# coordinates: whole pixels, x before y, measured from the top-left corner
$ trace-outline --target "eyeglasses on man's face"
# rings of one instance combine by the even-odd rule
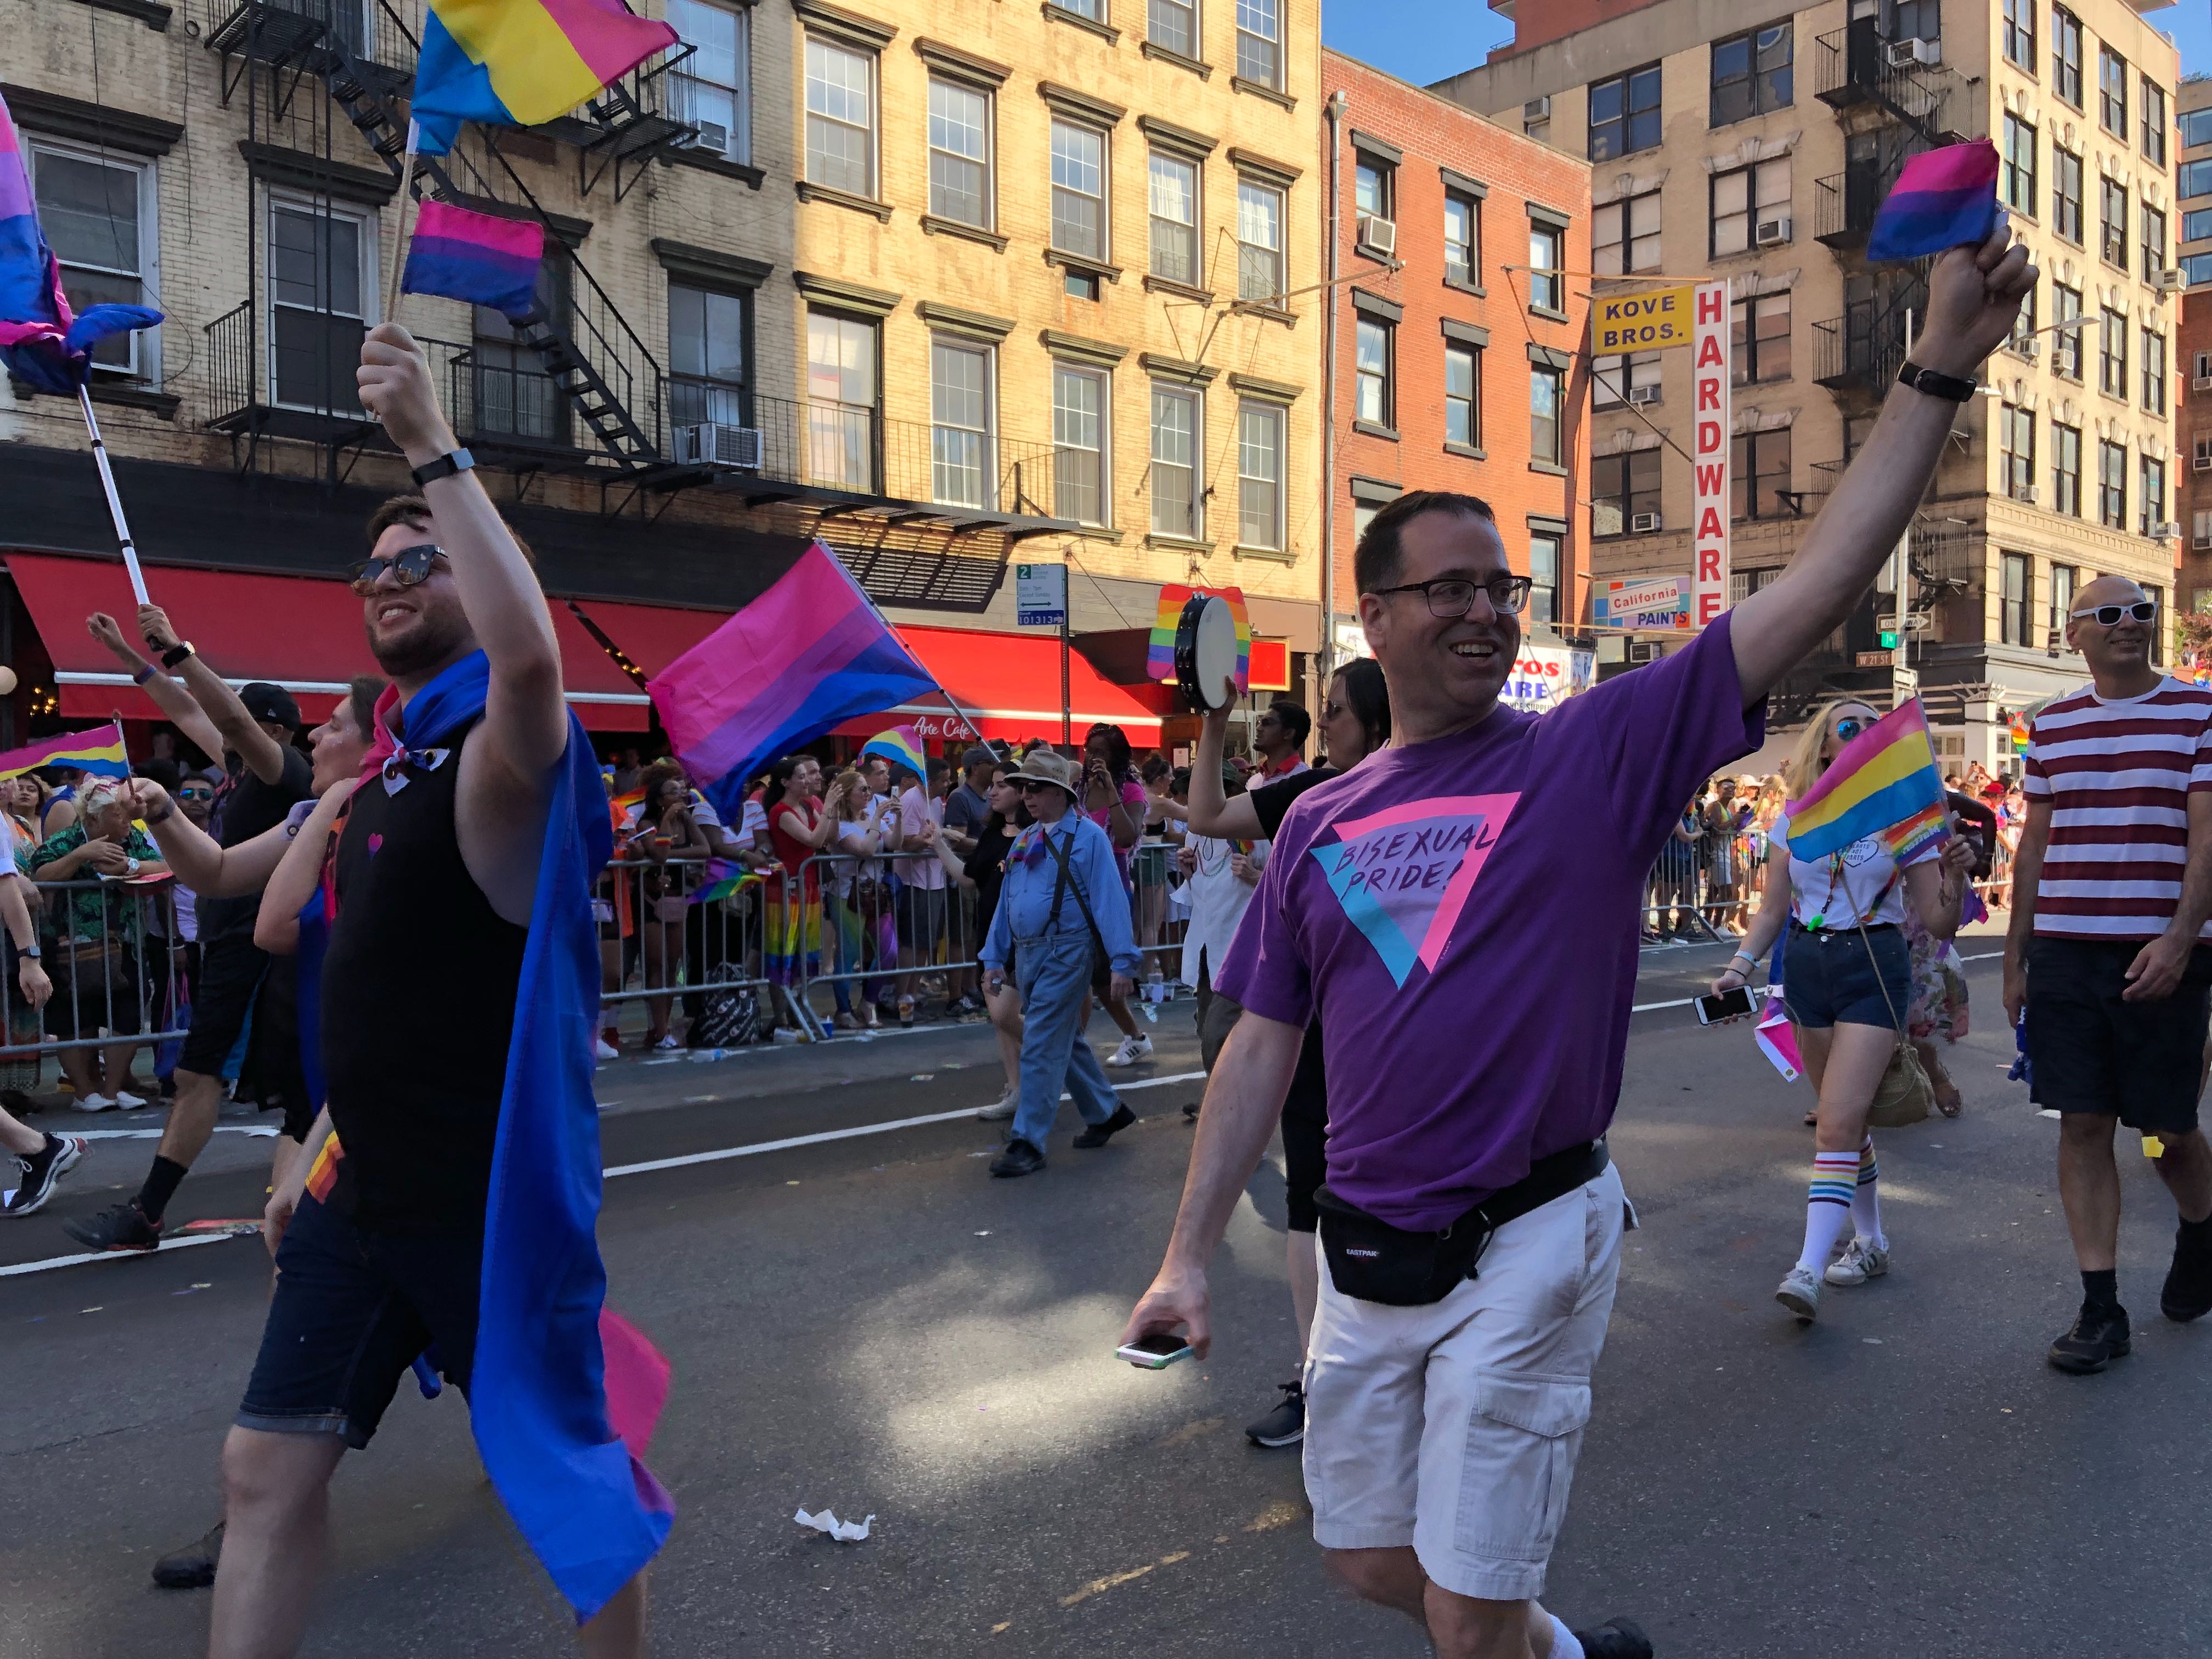
[[[428,576],[436,561],[446,556],[443,550],[435,544],[423,544],[404,547],[388,557],[374,556],[354,564],[349,570],[350,585],[356,594],[367,595],[374,589],[386,570],[392,571],[399,587],[416,586]]]
[[[2148,623],[2154,620],[2157,608],[2155,601],[2146,599],[2124,605],[2112,604],[2069,611],[2069,619],[2092,618],[2101,627],[2115,627],[2124,617],[2138,623]]]
[[[1478,591],[1486,594],[1494,612],[1500,615],[1520,613],[1524,609],[1533,586],[1533,577],[1500,574],[1480,583],[1463,578],[1449,578],[1371,590],[1380,595],[1404,592],[1422,593],[1431,615],[1441,619],[1455,619],[1469,613]]]

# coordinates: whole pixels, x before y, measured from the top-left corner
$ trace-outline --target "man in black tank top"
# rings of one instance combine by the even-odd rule
[[[300,1174],[270,1200],[279,1274],[258,1359],[224,1452],[228,1530],[215,1594],[211,1659],[295,1652],[313,1599],[325,1541],[326,1486],[344,1449],[365,1448],[400,1381],[426,1349],[447,1380],[468,1394],[475,1358],[487,1208],[509,1049],[550,803],[563,783],[571,732],[556,635],[526,555],[490,503],[440,410],[425,359],[403,329],[385,324],[364,341],[360,395],[413,468],[422,494],[387,501],[370,520],[371,557],[355,571],[369,645],[398,691],[398,707],[380,714],[392,750],[352,793],[334,853],[337,912],[320,968],[320,1036],[328,1098]],[[643,1651],[643,1576],[641,1571],[580,1629],[583,1650],[609,1656]],[[341,1153],[317,1158],[332,1129]]]

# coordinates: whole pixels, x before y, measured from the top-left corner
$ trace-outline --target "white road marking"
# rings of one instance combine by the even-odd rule
[[[1632,1006],[1632,1013],[1656,1011],[1691,1006],[1697,999],[1684,998],[1677,1000]],[[1970,956],[1961,956],[1960,960],[1968,963],[2001,959],[2002,951]]]
[[[0,1266],[0,1277],[10,1277],[96,1262],[123,1260],[219,1243],[246,1235],[225,1232],[173,1238],[163,1241],[155,1252],[90,1252],[9,1266]]]

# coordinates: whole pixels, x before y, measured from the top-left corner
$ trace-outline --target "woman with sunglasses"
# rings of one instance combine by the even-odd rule
[[[1972,851],[1961,840],[1923,848],[1899,866],[1880,836],[1869,836],[1824,859],[1800,860],[1790,851],[1787,811],[1771,828],[1764,902],[1744,943],[1711,986],[1716,994],[1743,987],[1759,957],[1787,927],[1785,1000],[1818,1100],[1815,1152],[1802,1250],[1777,1290],[1777,1300],[1804,1322],[1816,1318],[1822,1285],[1859,1285],[1889,1271],[1890,1249],[1880,1214],[1876,1162],[1866,1117],[1902,1033],[1912,990],[1905,923],[1910,902],[1934,939],[1948,941],[1956,930],[1964,883],[1946,880],[1947,869]],[[1809,721],[1785,770],[1790,797],[1802,800],[1846,745],[1880,719],[1868,705],[1847,700],[1828,703]],[[1829,1259],[1848,1221],[1854,1235],[1837,1261]]]

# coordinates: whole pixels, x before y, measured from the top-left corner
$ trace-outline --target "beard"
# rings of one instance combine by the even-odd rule
[[[458,605],[423,609],[412,623],[398,633],[380,637],[373,629],[367,629],[368,646],[386,676],[396,679],[432,673],[465,653],[472,643],[472,633]]]

